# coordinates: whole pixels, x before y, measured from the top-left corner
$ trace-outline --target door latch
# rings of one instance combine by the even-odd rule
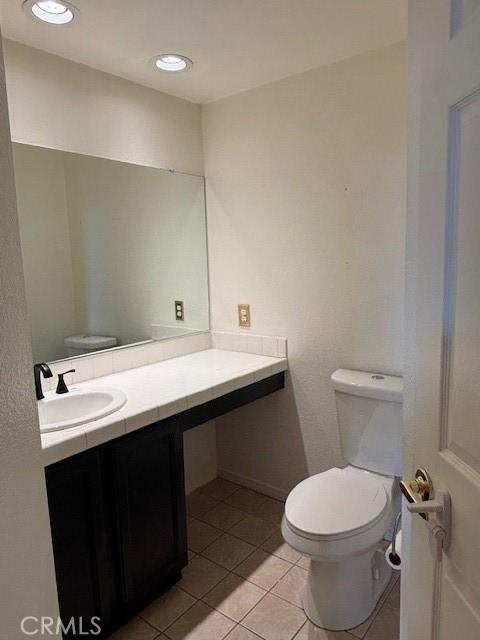
[[[400,487],[402,492],[408,502],[407,507],[408,511],[418,514],[425,520],[429,530],[431,546],[437,561],[442,562],[443,552],[447,550],[450,542],[451,522],[451,501],[449,492],[439,490],[434,494],[433,484],[426,469],[418,468],[415,474],[415,480],[401,480]]]
[[[409,504],[421,504],[429,500],[433,493],[433,484],[427,470],[420,468],[416,471],[414,480],[400,480],[400,487]],[[428,511],[423,512],[420,510],[415,511],[420,514],[423,519],[428,520]]]

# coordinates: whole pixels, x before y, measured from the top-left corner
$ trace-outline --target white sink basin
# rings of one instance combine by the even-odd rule
[[[40,429],[42,433],[71,428],[95,420],[102,418],[113,413],[121,408],[126,403],[127,399],[124,393],[118,389],[106,388],[74,389],[65,394],[57,394],[53,391],[45,394],[45,398],[37,403],[39,415]]]

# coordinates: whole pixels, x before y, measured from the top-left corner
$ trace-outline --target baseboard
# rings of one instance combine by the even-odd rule
[[[288,492],[272,485],[253,479],[237,473],[222,469],[217,469],[217,476],[258,492],[276,499],[278,500],[285,501],[288,495]]]

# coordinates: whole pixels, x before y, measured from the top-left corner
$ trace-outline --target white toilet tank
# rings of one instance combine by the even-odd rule
[[[98,351],[110,348],[117,346],[118,342],[116,337],[108,336],[87,335],[79,335],[66,337],[64,340],[65,353],[66,357],[72,357],[84,354],[92,353]]]
[[[331,378],[335,392],[338,419],[344,458],[354,466],[389,476],[402,476],[402,417],[403,383],[402,378],[366,372],[340,369],[332,374]]]

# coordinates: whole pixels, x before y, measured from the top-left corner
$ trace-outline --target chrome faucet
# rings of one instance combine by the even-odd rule
[[[35,364],[33,368],[34,370],[35,388],[37,400],[40,400],[44,398],[42,387],[41,378],[42,374],[45,378],[49,378],[53,377],[53,373],[47,363],[43,362]]]

